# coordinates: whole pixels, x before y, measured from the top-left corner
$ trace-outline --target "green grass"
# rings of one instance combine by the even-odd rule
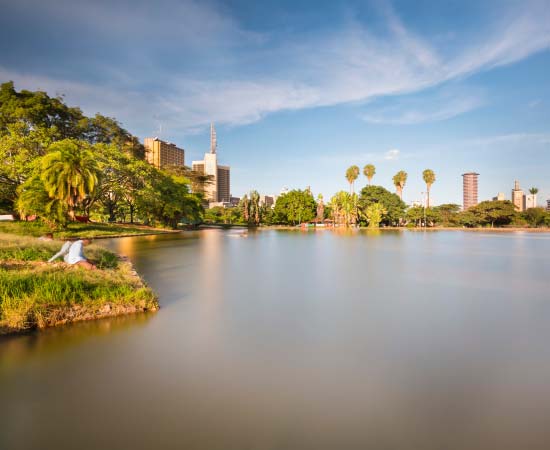
[[[112,224],[102,223],[89,223],[87,224],[75,222],[76,223],[69,223],[66,228],[61,228],[53,230],[54,237],[59,239],[80,237],[81,238],[88,238],[125,235],[134,235],[153,234],[166,232],[166,230],[157,228],[135,225]],[[0,232],[26,236],[31,236],[38,237],[52,231],[44,222],[38,220],[33,222],[17,221],[4,221],[0,222]]]
[[[85,248],[85,255],[98,266],[100,270],[88,271],[76,266],[69,266],[62,262],[50,264],[45,261],[58,251],[62,243],[56,242],[41,241],[35,238],[18,236],[0,233],[0,331],[15,331],[50,325],[66,312],[78,307],[82,313],[73,320],[79,320],[94,314],[102,307],[107,305],[111,308],[135,306],[137,310],[152,310],[158,306],[153,292],[143,284],[141,280],[132,273],[131,265],[104,249],[93,245]]]
[[[64,241],[42,241],[32,237],[12,235],[4,233],[0,233],[0,261],[46,261],[60,250]],[[118,262],[118,258],[112,253],[98,246],[92,245],[85,247],[84,253],[89,260],[96,264],[99,269],[116,269]],[[61,258],[56,261],[62,261]]]

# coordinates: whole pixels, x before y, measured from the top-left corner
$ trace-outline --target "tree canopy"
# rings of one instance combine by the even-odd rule
[[[202,216],[201,193],[190,193],[190,182],[207,183],[207,179],[191,180],[192,173],[188,168],[174,169],[169,167],[159,170],[144,162],[144,146],[114,119],[97,114],[93,117],[86,117],[79,108],[66,106],[63,97],[51,97],[44,92],[16,91],[13,82],[0,84],[0,161],[0,209],[19,212],[23,215],[38,215],[53,224],[63,224],[67,218],[72,219],[77,212],[103,219],[126,221],[127,215],[132,223],[135,218],[143,222],[175,226],[179,220],[198,221]]]
[[[385,211],[382,215],[381,223],[385,225],[398,225],[400,221],[404,216],[406,205],[396,194],[390,192],[382,186],[367,186],[362,189],[358,202],[360,211],[364,215],[368,206],[374,203],[381,203]]]

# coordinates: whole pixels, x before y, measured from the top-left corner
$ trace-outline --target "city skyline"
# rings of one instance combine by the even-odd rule
[[[462,172],[480,172],[479,200],[490,199],[499,192],[508,192],[514,180],[520,180],[525,189],[539,187],[538,204],[542,207],[550,196],[550,129],[550,87],[547,76],[550,66],[550,12],[546,1],[449,3],[396,1],[310,3],[292,4],[281,2],[253,5],[243,2],[215,2],[165,1],[154,7],[142,2],[95,3],[60,0],[46,3],[31,1],[3,5],[0,33],[5,46],[0,47],[0,80],[13,80],[17,89],[43,89],[52,95],[65,94],[68,105],[79,105],[90,116],[97,112],[117,118],[127,130],[140,137],[155,136],[186,149],[186,160],[198,160],[209,147],[209,122],[217,123],[224,159],[232,165],[232,194],[239,196],[253,188],[265,194],[278,193],[282,187],[310,188],[327,196],[348,187],[343,172],[351,165],[375,164],[378,172],[372,181],[394,192],[391,178],[399,169],[409,172],[403,195],[407,203],[421,199],[423,169],[432,168],[438,177],[431,191],[432,204],[462,202]],[[144,25],[157,31],[145,37],[140,30]]]

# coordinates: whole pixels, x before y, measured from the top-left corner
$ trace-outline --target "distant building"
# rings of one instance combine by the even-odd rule
[[[478,178],[479,174],[474,172],[463,173],[463,210],[466,210],[478,204]]]
[[[204,154],[204,161],[192,161],[192,170],[212,177],[212,184],[206,184],[204,189],[205,195],[205,199],[210,202],[216,203],[220,202],[225,203],[230,203],[231,198],[230,191],[230,166],[226,166],[218,165],[217,154],[217,138],[215,129],[213,123],[211,125],[210,153]]]
[[[548,199],[547,202],[546,210],[549,211],[550,211],[550,199]]]
[[[260,198],[260,206],[271,207],[273,207],[275,202],[273,196],[263,195],[261,195]]]
[[[491,199],[494,201],[504,201],[505,199],[505,194],[500,192],[496,196]]]
[[[184,166],[185,162],[184,159],[185,153],[184,149],[178,148],[175,144],[163,141],[156,137],[152,138],[144,138],[145,155],[147,162],[158,168],[162,168],[169,165]]]
[[[525,210],[525,204],[524,193],[522,189],[520,188],[519,181],[516,180],[514,183],[514,187],[512,190],[512,203],[514,204],[516,211],[520,211],[520,212]]]
[[[230,197],[230,201],[231,205],[235,207],[239,205],[241,199],[238,197]]]

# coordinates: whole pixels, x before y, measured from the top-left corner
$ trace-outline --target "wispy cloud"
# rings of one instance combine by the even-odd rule
[[[398,160],[400,156],[400,150],[396,149],[392,149],[390,150],[389,150],[385,153],[384,158],[386,160]]]
[[[367,112],[361,115],[362,119],[370,123],[378,124],[407,125],[446,120],[476,109],[485,104],[485,94],[478,89],[470,89],[448,89],[438,90],[433,94],[418,96],[399,97],[389,101],[389,105],[378,107],[374,105],[367,108]]]
[[[465,44],[455,51],[445,50],[409,29],[390,8],[383,10],[385,23],[376,34],[368,24],[353,21],[335,26],[333,31],[320,35],[280,36],[249,30],[232,16],[227,8],[213,3],[167,1],[153,6],[147,2],[128,3],[124,8],[117,3],[56,0],[53,4],[26,0],[22,6],[51,20],[56,27],[80,26],[90,42],[96,39],[109,42],[114,51],[115,57],[90,57],[86,67],[102,67],[101,72],[89,73],[85,81],[69,69],[80,63],[80,54],[74,61],[53,61],[55,69],[40,72],[10,67],[0,67],[0,76],[14,80],[19,87],[65,93],[70,103],[83,105],[87,112],[100,111],[120,118],[127,127],[148,134],[155,126],[154,115],[168,129],[193,131],[213,121],[235,125],[252,123],[273,112],[366,101],[377,98],[417,92],[491,68],[515,62],[550,46],[550,10],[544,1],[534,1],[499,13],[481,31],[455,36],[456,40]],[[363,119],[375,123],[410,124],[447,119],[474,109],[483,104],[477,96],[456,96],[433,106],[417,104],[402,105],[365,112]],[[107,80],[104,74],[119,74]],[[54,13],[62,9],[62,18]],[[123,54],[122,63],[115,58]],[[62,51],[60,58],[68,58]],[[162,60],[160,55],[171,56]]]
[[[500,144],[504,145],[509,144],[515,144],[522,143],[534,145],[541,145],[545,146],[550,143],[550,133],[513,133],[509,134],[505,134],[469,139],[463,143],[476,146],[491,146],[496,144]]]

